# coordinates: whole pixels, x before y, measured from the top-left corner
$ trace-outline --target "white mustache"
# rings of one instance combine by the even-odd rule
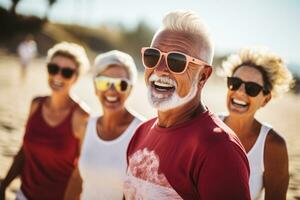
[[[157,82],[155,81],[159,82],[164,83],[171,85],[175,85],[173,86],[177,87],[177,85],[176,81],[166,76],[162,76],[160,77],[155,74],[153,74],[149,77],[149,81],[152,82]]]

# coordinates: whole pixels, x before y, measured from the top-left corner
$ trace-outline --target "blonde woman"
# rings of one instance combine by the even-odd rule
[[[236,54],[229,56],[227,60],[223,62],[223,68],[227,75],[227,84],[228,88],[227,97],[227,107],[229,114],[220,116],[224,122],[236,133],[243,145],[246,151],[250,166],[250,181],[249,183],[251,195],[251,199],[258,199],[273,200],[285,200],[289,181],[288,160],[287,147],[284,139],[270,126],[257,120],[255,117],[256,112],[265,106],[272,98],[289,90],[292,80],[292,76],[280,57],[279,57],[265,48],[243,48]]]
[[[50,96],[37,97],[33,99],[31,105],[22,146],[20,150],[14,159],[13,163],[1,185],[0,192],[1,196],[0,199],[5,199],[5,189],[11,182],[15,178],[20,175],[21,177],[21,188],[17,195],[18,200],[34,199],[53,200],[58,200],[63,199],[66,187],[73,171],[76,165],[76,161],[79,155],[79,148],[85,129],[87,120],[89,115],[70,95],[70,90],[82,72],[83,72],[90,66],[84,49],[80,46],[76,44],[63,42],[56,45],[48,51],[47,63],[48,77],[48,83],[51,90]]]

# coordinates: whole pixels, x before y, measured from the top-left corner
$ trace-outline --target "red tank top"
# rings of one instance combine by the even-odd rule
[[[42,106],[46,98],[41,96],[39,105],[36,111],[29,119],[26,125],[26,129],[23,142],[23,150],[25,157],[24,167],[21,176],[22,186],[21,184],[21,189],[27,198],[31,200],[58,200],[63,199],[65,190],[69,179],[76,164],[76,161],[79,155],[79,141],[74,136],[72,129],[72,115],[77,105],[75,105],[65,119],[57,125],[53,127],[47,124],[42,115]]]

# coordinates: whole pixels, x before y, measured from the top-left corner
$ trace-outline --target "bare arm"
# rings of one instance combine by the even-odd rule
[[[281,137],[275,132],[272,129],[268,136],[266,142],[264,161],[265,161],[264,183],[265,191],[265,200],[285,200],[289,181],[288,156],[286,144],[283,138]]]
[[[21,148],[17,154],[14,158],[13,162],[6,176],[1,183],[0,192],[0,199],[3,200],[5,199],[5,191],[6,189],[13,180],[21,174],[23,168],[24,160],[24,156],[23,152],[22,147]]]
[[[67,200],[71,200],[80,199],[80,195],[82,191],[82,179],[79,172],[78,165],[74,170],[71,177],[70,178],[68,185],[65,192],[65,196],[64,199]],[[80,143],[80,148],[81,148],[83,141],[86,129],[88,117],[89,117],[88,113],[80,109],[79,109],[75,111],[72,121],[73,126],[73,130],[76,138],[78,138]]]
[[[76,200],[80,199],[80,195],[82,191],[82,180],[79,171],[78,167],[77,166],[75,170],[74,170],[67,187],[66,190],[64,199],[67,200]]]
[[[21,175],[24,163],[25,155],[24,157],[23,148],[22,146],[19,151],[14,158],[13,162],[6,176],[1,183],[0,192],[0,200],[5,199],[5,191],[6,189],[13,180],[20,175]],[[39,101],[38,98],[35,98],[31,103],[29,114],[29,117],[35,112],[38,106]]]

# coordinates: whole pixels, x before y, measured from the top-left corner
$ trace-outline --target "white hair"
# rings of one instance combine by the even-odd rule
[[[136,82],[137,78],[137,71],[135,63],[133,59],[129,54],[117,50],[113,50],[99,55],[95,58],[94,65],[93,73],[94,77],[98,75],[105,70],[111,65],[116,64],[121,66],[125,68],[128,73],[129,77],[129,79],[133,85]]]
[[[158,94],[153,94],[151,91],[151,87],[150,85],[146,86],[148,87],[148,100],[151,106],[159,110],[160,111],[166,111],[180,106],[185,104],[190,101],[196,96],[197,92],[197,84],[199,80],[198,79],[193,81],[192,85],[189,92],[186,96],[182,97],[181,98],[175,90],[171,97],[165,98],[164,95]],[[172,83],[177,89],[177,85],[175,81],[166,76],[160,76],[160,77],[155,74],[153,74],[149,77],[149,81],[160,81],[168,83]]]
[[[47,62],[50,62],[53,58],[54,57],[58,55],[67,56],[73,59],[79,69],[80,73],[81,74],[82,74],[88,71],[90,66],[90,65],[85,49],[81,46],[77,44],[73,43],[66,42],[62,42],[55,45],[47,51]]]
[[[208,51],[208,54],[204,61],[211,65],[214,53],[214,45],[211,36],[207,27],[200,17],[193,11],[189,10],[177,10],[175,11],[169,12],[169,13],[165,15],[162,26],[158,29],[154,36],[152,40],[152,44],[156,37],[161,31],[168,30],[179,32],[183,32],[189,34],[197,35],[198,37],[202,39],[203,43],[202,44],[204,49]]]

